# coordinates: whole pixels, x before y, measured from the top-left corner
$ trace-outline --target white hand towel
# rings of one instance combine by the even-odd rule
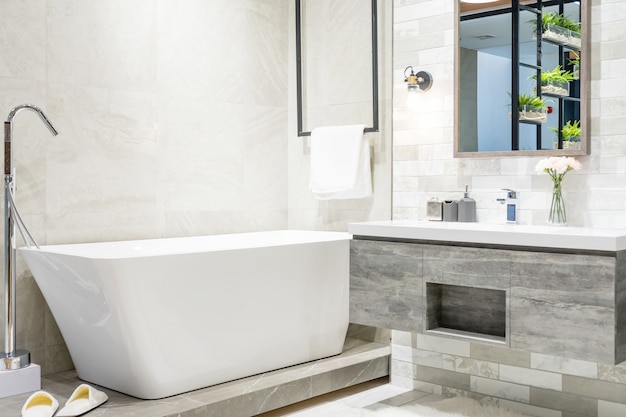
[[[312,130],[311,141],[311,155],[309,187],[319,200],[363,198],[372,196],[370,158],[370,150],[368,141],[364,137],[363,133],[364,125],[351,125],[345,126],[320,127]]]

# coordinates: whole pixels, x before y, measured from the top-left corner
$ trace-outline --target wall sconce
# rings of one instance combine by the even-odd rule
[[[429,90],[432,85],[432,77],[429,73],[424,71],[420,71],[415,74],[412,66],[408,66],[404,72],[405,77],[405,81],[407,84],[408,90],[411,94],[411,92],[425,91]],[[411,70],[409,75],[406,74],[409,69]]]
[[[415,74],[413,67],[410,66],[405,69],[404,73],[408,91],[406,98],[406,104],[409,109],[413,111],[418,111],[420,106],[418,96],[418,92],[426,91],[430,89],[432,85],[432,77],[428,72],[420,71]],[[406,74],[410,68],[410,75]]]

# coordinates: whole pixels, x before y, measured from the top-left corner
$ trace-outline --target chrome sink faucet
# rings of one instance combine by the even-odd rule
[[[13,165],[12,144],[12,122],[15,116],[23,110],[30,110],[36,113],[54,137],[58,133],[40,108],[31,104],[22,104],[12,109],[4,123],[4,157],[5,191],[4,213],[5,217],[5,269],[4,273],[5,323],[5,350],[0,355],[0,371],[20,369],[30,365],[30,353],[26,350],[16,350],[16,330],[15,326],[16,304],[16,248],[15,229],[16,221],[21,234],[26,239],[26,235],[34,243],[36,243],[24,225],[15,205],[14,181],[15,177]]]
[[[506,188],[503,188],[503,190],[508,192],[506,198],[499,198],[496,200],[502,204],[506,204],[506,223],[517,223],[517,211],[518,193],[514,190]]]

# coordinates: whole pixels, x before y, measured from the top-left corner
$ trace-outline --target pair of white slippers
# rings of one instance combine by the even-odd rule
[[[94,388],[86,384],[80,384],[74,391],[63,407],[56,415],[56,417],[73,417],[82,415],[106,402],[108,397],[105,393]],[[59,406],[58,401],[49,393],[45,391],[37,391],[30,396],[25,403],[21,411],[21,417],[53,417]]]

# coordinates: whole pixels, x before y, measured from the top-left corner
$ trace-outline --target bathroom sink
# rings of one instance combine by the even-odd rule
[[[387,238],[423,240],[516,246],[609,251],[615,251],[626,250],[626,229],[609,229],[574,227],[564,227],[506,224],[463,223],[455,222],[434,222],[411,220],[392,220],[386,221],[351,223],[348,230],[353,235]]]

